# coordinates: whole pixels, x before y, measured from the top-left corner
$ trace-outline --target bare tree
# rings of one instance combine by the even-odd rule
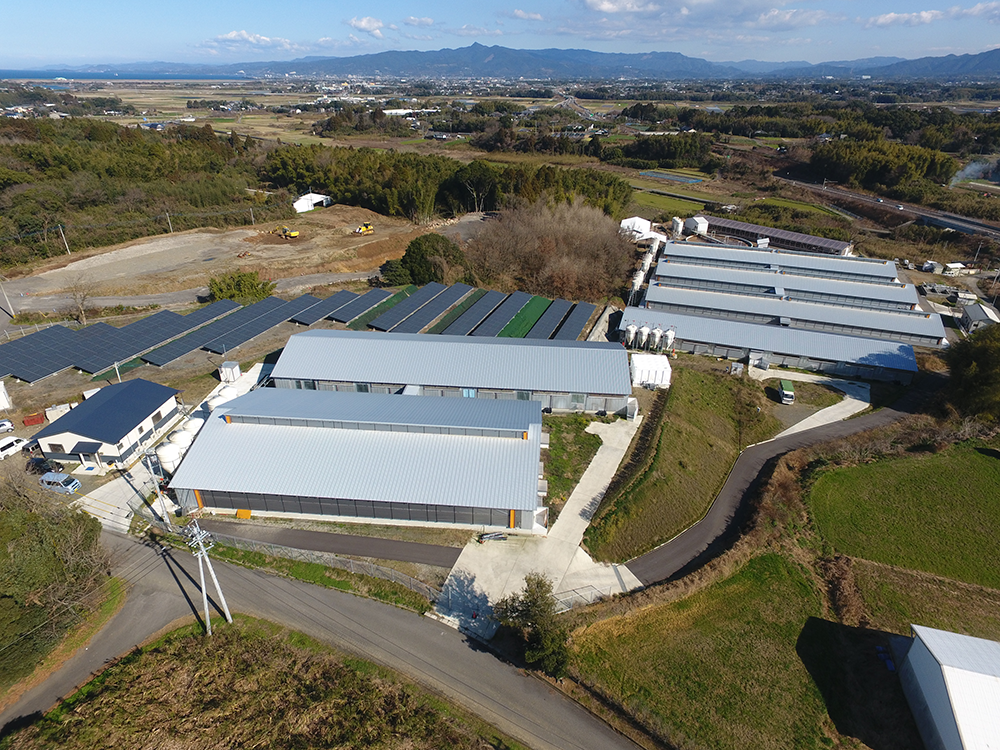
[[[87,326],[87,306],[91,299],[96,295],[97,289],[97,283],[84,275],[78,275],[68,288],[68,290],[72,305],[71,312],[75,319],[83,326]]]

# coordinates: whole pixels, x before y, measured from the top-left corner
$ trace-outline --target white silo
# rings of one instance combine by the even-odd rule
[[[673,329],[669,329],[665,332],[663,344],[662,348],[666,349],[670,349],[672,347],[675,337],[675,332]]]
[[[220,395],[216,395],[209,399],[206,404],[209,411],[214,411],[217,407],[222,405],[226,403],[228,399],[226,399]]]
[[[659,350],[661,343],[661,339],[663,335],[663,331],[658,325],[651,333],[651,341],[650,348],[654,350]]]
[[[625,336],[626,346],[631,346],[635,339],[638,328],[634,323],[629,323],[625,330]]]
[[[175,443],[164,441],[159,444],[154,451],[162,471],[169,473],[173,473],[179,464],[181,453],[180,447]]]
[[[643,326],[639,328],[638,335],[638,346],[641,348],[645,348],[647,344],[649,337],[650,333],[650,329],[647,325],[643,325]]]
[[[230,385],[226,385],[221,389],[217,395],[223,398],[227,402],[234,399],[238,397],[238,392],[236,388]]]
[[[196,435],[200,430],[204,423],[204,419],[200,417],[191,417],[184,422],[181,429]]]
[[[168,441],[173,444],[177,445],[179,449],[185,449],[194,441],[194,434],[182,429],[172,432],[168,437]]]

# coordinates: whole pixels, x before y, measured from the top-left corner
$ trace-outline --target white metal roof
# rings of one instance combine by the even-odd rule
[[[627,307],[619,324],[621,329],[633,322],[638,328],[646,324],[651,328],[658,326],[664,331],[673,328],[679,340],[741,348],[792,356],[799,356],[821,361],[840,362],[916,372],[917,368],[912,346],[896,342],[817,331],[682,314],[666,311]]]
[[[983,750],[1000,748],[1000,643],[993,641],[912,624],[914,635],[921,640],[940,666],[963,745],[966,750]]]
[[[231,423],[225,423],[228,404],[216,408],[187,452],[171,483],[175,488],[326,498],[337,498],[513,510],[534,510],[537,505],[540,424],[530,425],[527,439]],[[452,400],[425,398],[440,403]]]
[[[612,395],[627,395],[631,393],[627,351],[618,344],[607,342],[541,340],[326,330],[311,330],[290,337],[272,373],[275,379],[323,380],[363,383],[408,384],[435,387],[470,388]]]
[[[830,251],[841,253],[852,247],[853,243],[825,238],[792,231],[762,226],[726,218],[704,215],[713,231],[719,229],[740,232],[770,238],[774,241],[804,244],[825,248]]]

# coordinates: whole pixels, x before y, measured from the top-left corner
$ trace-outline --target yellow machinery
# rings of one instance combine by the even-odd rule
[[[284,239],[293,239],[299,236],[299,230],[292,230],[286,226],[278,226],[270,232],[271,234],[275,234]]]
[[[363,235],[367,235],[374,234],[375,231],[372,222],[364,222],[355,230],[355,234]]]

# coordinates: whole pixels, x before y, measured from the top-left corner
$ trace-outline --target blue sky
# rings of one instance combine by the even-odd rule
[[[169,2],[50,0],[43,2],[3,1],[0,31],[0,68],[26,68],[49,64],[116,63],[158,60],[177,62],[227,62],[291,59],[308,55],[345,56],[394,49],[435,49],[466,46],[474,42],[518,48],[583,48],[611,52],[672,51],[716,61],[749,59],[816,62],[886,55],[913,58],[929,55],[976,53],[1000,46],[1000,0],[952,5],[914,0],[804,0],[787,3],[773,0],[513,0],[513,4],[444,1],[419,5],[383,0],[314,3],[279,0],[173,0]]]

